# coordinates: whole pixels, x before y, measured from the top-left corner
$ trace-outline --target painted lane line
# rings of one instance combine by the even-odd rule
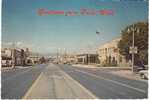
[[[73,78],[63,71],[60,73],[63,73],[65,77],[64,77],[66,80],[66,77],[73,82],[78,86],[84,91],[88,94],[94,99],[98,99],[97,98],[99,99],[99,97],[97,97],[91,92],[83,86],[78,82],[75,80]]]
[[[41,79],[42,73],[42,71],[39,76],[37,78],[32,85],[25,94],[22,98],[23,99],[27,99],[29,95],[30,95],[33,90],[33,89],[37,84],[40,79]]]
[[[63,77],[58,75],[50,75],[49,78],[53,78],[54,80],[54,78],[59,79],[63,79]]]
[[[76,69],[74,70],[88,75],[89,75],[93,77],[95,77],[99,79],[103,79],[107,81],[109,81],[116,84],[129,88],[135,90],[139,92],[146,93],[146,91],[132,86],[126,84],[116,81],[106,78],[92,74],[88,72],[83,71]]]

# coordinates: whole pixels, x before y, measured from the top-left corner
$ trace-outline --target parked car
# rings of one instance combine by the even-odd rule
[[[143,70],[139,71],[139,73],[140,77],[144,79],[148,79],[148,70]]]
[[[10,67],[12,65],[12,61],[10,60],[1,60],[2,67]]]

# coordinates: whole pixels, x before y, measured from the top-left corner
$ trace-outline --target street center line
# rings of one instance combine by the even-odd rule
[[[88,72],[83,71],[76,69],[74,70],[82,73],[87,74],[93,77],[100,78],[98,79],[103,79],[107,81],[109,81],[122,86],[135,90],[143,93],[145,93],[147,92],[141,89],[137,88],[136,88],[132,86],[125,84],[124,84],[120,82],[116,81],[106,78],[92,74]]]
[[[41,72],[39,76],[37,78],[33,83],[30,88],[29,88],[25,94],[22,98],[23,99],[27,99],[33,90],[33,89],[37,84],[41,78],[41,77],[43,73]]]
[[[63,71],[60,73],[63,73],[65,77],[64,76],[65,81],[67,79],[71,81],[71,82],[75,82],[73,83],[75,84],[79,87],[85,92],[93,98],[91,99],[97,99],[98,98],[99,100],[99,97],[96,97],[93,93],[83,86],[78,82],[71,77],[70,75]]]

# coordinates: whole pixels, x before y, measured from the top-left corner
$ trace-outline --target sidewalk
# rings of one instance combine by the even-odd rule
[[[78,64],[74,64],[71,66],[77,67],[90,68],[99,68],[95,65],[88,65]]]
[[[110,71],[110,73],[116,75],[130,79],[135,79],[136,80],[140,79],[140,76],[138,74],[134,73],[133,74],[131,70],[120,70],[118,71]]]
[[[77,67],[88,68],[92,68],[103,69],[107,69],[120,70],[130,70],[132,68],[130,67],[116,67],[118,66],[115,67],[111,66],[113,67],[108,66],[110,67],[100,67],[97,65],[90,65],[78,64],[74,64],[71,66]]]
[[[1,71],[7,71],[19,69],[23,69],[31,67],[32,66],[15,66],[15,68],[11,67],[1,67]]]
[[[33,84],[29,90],[28,91],[23,98],[24,99],[93,99],[98,98],[95,96],[85,88],[76,81],[73,79],[59,68],[57,66],[53,65],[52,66],[54,67],[49,66],[44,70]]]
[[[95,65],[85,65],[78,64],[74,65],[71,65],[75,67],[88,68],[93,68],[95,70],[103,70],[107,72],[108,73],[110,73],[121,77],[125,77],[125,78],[138,80],[139,78],[141,80],[139,75],[135,73],[132,73],[131,68],[132,67],[99,67]]]
[[[12,67],[1,67],[1,70],[5,70],[14,69]]]

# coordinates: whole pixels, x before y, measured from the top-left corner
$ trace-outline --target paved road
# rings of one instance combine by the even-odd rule
[[[100,70],[94,70],[85,68],[81,68],[73,67],[70,65],[59,65],[62,70],[63,70],[74,79],[77,81],[86,88],[93,93],[93,94],[102,99],[136,99],[147,98],[147,89],[148,87],[147,82],[140,81],[136,80],[132,80],[125,78],[121,77],[111,74],[106,71]]]
[[[79,99],[89,99],[98,98],[95,96],[89,91],[72,78],[62,70],[61,69],[59,66],[53,64],[49,64],[46,68],[46,69],[42,71],[42,72],[37,79],[30,88],[27,92],[23,97],[23,99]]]
[[[65,98],[70,97],[68,98],[74,97],[76,97],[71,94],[74,94],[81,98],[85,98],[86,96],[85,95],[89,95],[87,93],[91,92],[92,94],[101,99],[138,99],[147,98],[147,89],[148,87],[147,82],[137,80],[133,80],[121,77],[108,73],[108,71],[104,70],[96,70],[85,68],[74,67],[70,65],[56,65],[51,64],[47,65],[39,65],[34,67],[22,69],[18,69],[14,71],[10,71],[6,72],[2,71],[2,99],[19,99],[23,97],[25,95],[37,78],[39,76],[40,76],[39,81],[37,81],[31,94],[34,94],[34,96],[39,93],[38,97],[43,93],[47,95],[47,97],[44,94],[44,98],[53,98]],[[82,94],[80,95],[78,94],[81,89],[79,86],[85,88],[79,93],[84,93],[84,95]],[[90,92],[84,92],[87,90],[84,89],[86,89]],[[78,92],[75,91],[77,90]]]
[[[47,65],[37,65],[37,66],[21,69],[12,70],[8,71],[2,71],[2,76],[1,78],[2,82],[1,86],[2,84],[2,89],[1,93],[2,99],[18,99],[22,98],[27,91],[39,75],[45,67]]]

